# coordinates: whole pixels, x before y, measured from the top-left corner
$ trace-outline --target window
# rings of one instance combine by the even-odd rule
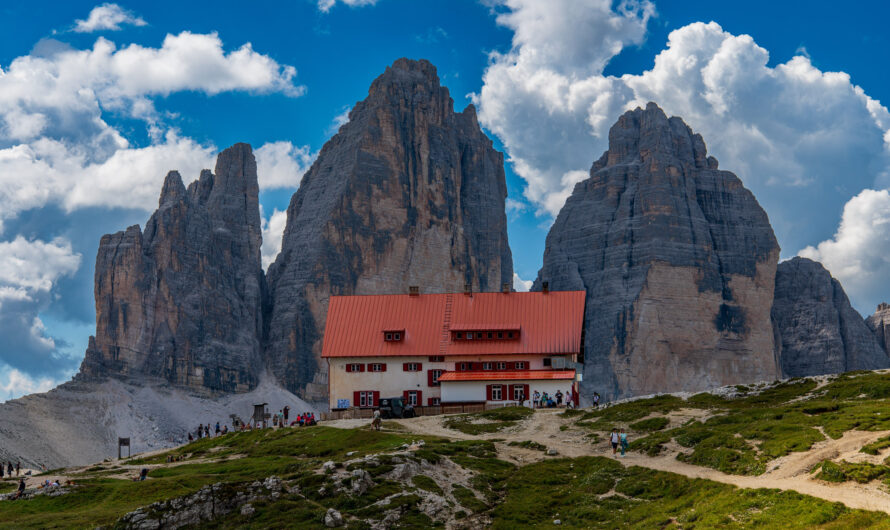
[[[429,362],[433,363],[434,362],[445,362],[445,360],[444,356],[429,356]]]
[[[495,401],[499,401],[503,400],[502,393],[502,385],[491,385],[491,395],[492,395],[491,399]]]
[[[410,372],[416,372],[421,370],[421,363],[404,363],[403,366],[403,371]]]
[[[470,369],[469,367],[469,363],[467,363],[463,362],[465,363],[460,363],[460,368],[458,368],[462,371],[466,371]]]
[[[351,364],[346,364],[346,372],[364,372],[365,370],[365,366],[364,364],[356,363],[349,363]]]
[[[520,384],[512,385],[512,400],[517,401],[523,401],[526,399],[525,394],[525,385]]]
[[[515,369],[520,370],[524,370],[528,369],[528,363],[523,361],[519,361],[514,363],[514,365]]]
[[[431,406],[437,406],[441,404],[441,398],[439,397],[432,397],[428,398],[428,404]]]
[[[388,342],[392,342],[401,341],[403,337],[403,331],[388,331],[384,332],[384,339]]]
[[[508,331],[508,338],[510,339],[514,338],[514,332],[510,331],[509,333]]]
[[[492,364],[494,363],[488,362],[483,362],[482,365],[482,369],[485,370],[492,370]]]
[[[457,332],[455,336],[456,338],[456,339],[460,340],[463,339],[463,333],[461,332]]]
[[[544,366],[548,367],[552,365],[551,358],[544,358],[543,361],[543,366]]]
[[[375,407],[379,405],[379,391],[355,391],[353,397],[354,401],[353,405],[357,407]]]
[[[428,386],[438,386],[440,385],[439,381],[439,377],[445,372],[441,369],[428,370]]]
[[[507,363],[505,362],[498,362],[497,365],[497,370],[506,370],[507,368]]]
[[[474,338],[474,334],[471,332],[467,332],[466,334],[466,338],[469,340],[471,340]]]
[[[371,363],[373,364],[369,364],[369,371],[374,372],[385,372],[386,370],[386,364],[384,363]]]
[[[497,338],[499,339],[503,339],[504,337],[504,333],[502,332],[498,332],[497,334]]]
[[[392,341],[393,339],[393,334],[391,333],[386,333],[385,336],[385,340],[388,341]]]
[[[488,339],[492,339],[493,337],[493,333],[491,332],[487,332],[487,337]]]
[[[414,406],[418,406],[418,396],[419,392],[412,390],[410,391],[406,391],[406,398],[407,404]]]

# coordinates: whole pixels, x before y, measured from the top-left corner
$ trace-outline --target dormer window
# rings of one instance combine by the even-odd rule
[[[495,329],[478,331],[460,330],[452,330],[452,340],[456,341],[471,340],[514,340],[520,338],[520,332],[518,328],[510,329]]]
[[[386,330],[382,333],[384,333],[384,340],[387,342],[398,342],[403,340],[404,334],[404,330]]]

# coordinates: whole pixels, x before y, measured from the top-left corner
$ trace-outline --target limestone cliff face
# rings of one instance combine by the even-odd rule
[[[765,212],[733,173],[717,170],[717,160],[707,155],[705,144],[680,118],[669,118],[652,102],[645,108],[626,112],[610,130],[608,151],[592,166],[589,179],[577,184],[548,234],[543,266],[533,287],[538,290],[546,280],[552,290],[586,289],[584,356],[584,395],[596,391],[611,398],[671,391],[693,391],[729,384],[776,379],[780,374],[770,316],[779,248]]]
[[[854,310],[841,286],[820,263],[804,258],[797,257],[779,264],[776,277],[776,288],[772,314],[781,343],[780,356],[783,373],[787,377],[799,377],[844,372],[854,370],[870,370],[890,367],[890,358],[876,340],[859,313]]]
[[[876,337],[878,343],[884,351],[890,353],[890,304],[882,303],[878,305],[874,314],[870,316],[866,319],[866,324]]]
[[[512,279],[512,259],[507,240],[505,206],[506,189],[502,155],[478,127],[474,106],[456,114],[447,88],[440,86],[435,67],[427,61],[398,60],[372,83],[368,96],[350,111],[350,121],[324,146],[290,203],[281,252],[267,273],[273,303],[266,330],[265,356],[268,364],[287,388],[313,400],[326,398],[327,368],[319,359],[329,295],[405,293],[409,285],[419,285],[422,292],[461,291],[467,283],[478,291],[496,290]]]
[[[243,391],[255,386],[261,366],[260,345],[264,280],[260,259],[261,235],[256,164],[249,144],[238,144],[220,153],[214,173],[206,170],[187,189],[175,170],[166,176],[157,211],[149,218],[143,234],[138,225],[102,238],[97,257],[95,279],[97,329],[89,344],[79,377],[86,380],[112,376],[134,379],[157,377],[202,393]]]

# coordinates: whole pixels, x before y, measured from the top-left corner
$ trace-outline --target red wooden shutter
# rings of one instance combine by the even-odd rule
[[[434,386],[434,377],[433,370],[428,370],[428,386]]]
[[[378,408],[379,404],[379,400],[380,392],[378,391],[373,391],[373,406]]]
[[[354,393],[354,397],[353,406],[358,407],[360,402],[360,392],[356,391]]]
[[[494,385],[486,385],[486,400],[491,402],[492,398],[492,386]]]
[[[359,370],[360,372],[364,372],[365,370],[365,364],[363,363],[361,364],[359,364]]]
[[[386,371],[386,367],[387,367],[386,363],[381,363],[381,371],[384,372]]]
[[[408,364],[410,363],[403,363],[403,371],[408,371]]]
[[[523,391],[524,399],[526,400],[530,400],[531,398],[530,394],[529,393],[529,385],[524,383],[523,387]]]
[[[419,406],[423,405],[422,404],[422,392],[423,391],[419,390],[417,392],[417,399],[416,404]]]
[[[347,363],[346,366],[346,372],[352,372],[352,365],[351,363]]]
[[[430,397],[429,399],[428,397],[428,406],[434,406],[434,398]]]
[[[417,371],[422,371],[422,363],[417,363]]]
[[[409,391],[403,391],[403,395],[404,401],[407,405],[409,398]]]

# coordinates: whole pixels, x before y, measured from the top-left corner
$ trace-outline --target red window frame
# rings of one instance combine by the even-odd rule
[[[527,370],[528,368],[528,363],[525,361],[518,361],[514,363],[514,369],[519,370]]]
[[[403,371],[408,372],[417,372],[422,371],[422,363],[412,362],[410,363],[403,363]]]
[[[428,405],[431,406],[436,406],[441,405],[441,398],[439,397],[432,397],[428,398]]]
[[[386,363],[369,363],[368,366],[368,371],[371,372],[386,372]]]
[[[405,403],[415,406],[419,406],[422,402],[422,391],[418,390],[404,390],[403,393],[403,398],[405,399]],[[412,401],[412,393],[414,398]]]
[[[493,368],[493,363],[491,362],[483,362],[482,365],[482,370],[492,370]]]
[[[511,384],[510,387],[510,394],[513,401],[523,401],[529,399],[528,395],[528,391],[529,385],[525,384]],[[518,394],[517,389],[519,392]]]
[[[507,363],[502,361],[501,362],[497,362],[496,367],[497,370],[506,370],[507,368]]]
[[[379,399],[380,391],[365,391],[355,391],[353,398],[353,406],[361,408],[379,407]]]
[[[432,369],[428,371],[428,386],[440,386],[438,379],[445,371],[444,369]]]
[[[428,360],[430,363],[439,362],[445,362],[445,357],[443,356],[429,356]]]
[[[365,370],[365,363],[347,363],[345,367],[347,373],[364,372]]]
[[[492,384],[487,386],[487,401],[503,401],[503,384]]]

